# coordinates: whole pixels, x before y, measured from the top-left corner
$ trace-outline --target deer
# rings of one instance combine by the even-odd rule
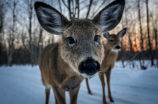
[[[127,28],[122,29],[118,34],[111,34],[111,35],[107,32],[106,32],[103,34],[104,36],[107,40],[106,44],[104,40],[103,42],[104,46],[104,58],[101,65],[101,69],[99,73],[99,77],[101,82],[103,95],[102,99],[103,103],[103,104],[107,104],[105,96],[105,87],[104,74],[105,74],[107,82],[108,88],[108,96],[110,101],[113,102],[114,102],[114,101],[111,94],[110,85],[110,79],[111,71],[115,64],[116,60],[118,56],[118,52],[119,52],[121,48],[121,44],[120,39],[126,34]],[[89,86],[88,79],[87,77],[86,79],[86,83],[89,95],[90,94],[92,94],[92,93]]]
[[[93,76],[100,71],[101,64],[103,60],[104,54],[104,47],[100,39],[103,38],[103,33],[109,31],[115,27],[120,21],[122,17],[123,12],[125,3],[125,0],[118,0],[114,1],[104,8],[92,19],[85,19],[69,20],[61,13],[51,6],[45,3],[37,1],[34,5],[38,21],[41,26],[48,32],[52,34],[59,35],[62,37],[58,42],[50,44],[44,48],[39,58],[39,67],[41,74],[41,79],[43,84],[45,88],[45,104],[49,104],[50,89],[52,88],[54,94],[55,100],[55,104],[66,104],[65,95],[65,91],[69,91],[70,101],[71,104],[77,104],[77,100],[81,82],[85,78],[89,78]]]

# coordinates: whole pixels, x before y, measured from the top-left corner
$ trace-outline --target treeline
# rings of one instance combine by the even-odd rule
[[[30,52],[29,48],[26,48],[20,47],[16,49],[15,48],[12,56],[12,61],[9,65],[8,62],[7,48],[6,50],[5,47],[1,46],[1,51],[0,49],[1,56],[0,65],[7,65],[12,66],[14,64],[18,65],[22,65],[31,64],[30,58],[31,54],[30,56]],[[32,57],[34,61],[32,65],[37,65],[38,63],[38,59],[40,52],[40,50],[41,50],[44,48],[40,49],[41,47],[37,46],[33,46],[34,48],[35,50],[36,48],[36,53],[33,54],[34,57]]]
[[[12,64],[11,62],[10,66],[15,65],[24,65],[29,64],[31,63],[30,58],[30,53],[29,49],[28,49],[21,47],[19,48],[18,48],[14,50]],[[141,56],[143,53],[144,57],[143,55],[144,60],[149,60],[151,59],[150,55],[150,51],[148,49],[147,51],[139,52],[124,51],[120,51],[117,60],[126,61],[131,61],[138,60],[139,62],[140,58],[140,54]],[[0,50],[1,55],[0,66],[3,65],[8,65],[7,53],[5,47],[1,47],[2,50]],[[40,54],[40,50],[44,50],[43,49],[44,47],[41,49],[39,48],[41,47],[35,46],[33,47],[36,48],[37,52],[36,50],[36,53],[34,53],[34,57],[33,57],[35,61],[33,62],[34,64],[32,65],[37,65],[38,63],[38,59]],[[156,57],[156,52],[158,51],[154,50],[153,51],[154,57]],[[145,64],[144,66],[146,66]]]
[[[38,22],[34,9],[34,3],[36,0],[0,0],[0,65],[8,65],[10,66],[14,64],[26,64],[37,65],[39,56],[44,47],[50,44],[56,40],[56,36],[55,38],[54,35],[48,33],[41,28]],[[123,61],[128,60],[134,61],[132,60],[139,60],[141,68],[144,65],[144,60],[151,60],[150,66],[158,65],[158,38],[157,34],[158,26],[158,10],[157,12],[158,1],[154,0],[126,0],[126,4],[122,20],[116,28],[109,32],[116,33],[123,28],[128,28],[127,34],[123,37],[121,42],[122,44],[122,49],[119,55],[118,59]],[[44,2],[50,4],[58,10],[63,14],[70,20],[81,18],[86,18],[90,19],[94,17],[99,11],[113,0],[41,0]],[[155,64],[154,60],[157,60]]]

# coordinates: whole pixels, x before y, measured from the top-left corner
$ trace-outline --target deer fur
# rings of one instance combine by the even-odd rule
[[[126,28],[125,28],[122,30],[117,34],[111,34],[110,36],[108,32],[104,33],[104,36],[107,40],[106,44],[103,40],[104,48],[104,58],[101,65],[101,69],[99,75],[99,77],[101,81],[103,93],[103,96],[102,101],[103,99],[103,104],[107,104],[105,96],[105,88],[104,73],[105,75],[107,80],[108,90],[108,96],[111,102],[115,102],[114,101],[111,94],[110,85],[110,80],[111,70],[114,66],[118,55],[119,50],[121,49],[121,45],[120,38],[121,38],[125,35],[126,31]],[[86,79],[86,82],[89,95],[90,94],[92,94],[92,92],[91,91],[88,83],[88,79]]]
[[[62,35],[62,37],[59,42],[48,45],[43,51],[40,56],[39,61],[39,66],[41,73],[42,82],[45,87],[46,98],[45,103],[48,104],[49,102],[50,89],[52,88],[54,93],[55,99],[55,104],[66,104],[65,97],[65,91],[69,91],[70,99],[70,104],[77,104],[78,92],[79,92],[80,84],[84,77],[93,77],[100,69],[100,64],[102,63],[104,55],[104,49],[103,45],[101,41],[101,37],[103,37],[103,33],[112,29],[120,22],[122,15],[124,7],[125,1],[124,0],[120,1],[115,1],[110,4],[106,7],[100,12],[91,20],[87,19],[83,19],[70,21],[62,15],[62,14],[52,7],[42,2],[35,2],[35,9],[40,25],[47,31],[53,34]]]

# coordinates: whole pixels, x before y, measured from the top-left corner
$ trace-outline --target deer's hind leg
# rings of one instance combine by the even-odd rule
[[[105,96],[105,87],[104,74],[99,74],[99,77],[101,81],[102,86],[103,98],[102,97],[103,104],[107,104]]]
[[[89,94],[92,95],[91,89],[90,89],[88,81],[88,78],[84,79],[86,80],[87,89]]]
[[[55,97],[55,104],[58,104],[58,102],[57,102],[57,98]],[[54,95],[55,96],[55,95]]]

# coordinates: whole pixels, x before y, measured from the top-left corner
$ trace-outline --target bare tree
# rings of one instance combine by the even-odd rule
[[[86,16],[87,19],[88,17],[92,6],[93,0],[90,0],[87,13]]]
[[[6,7],[7,1],[8,0],[0,0],[0,66],[2,63],[2,55],[3,47],[4,43],[3,45],[4,35],[4,19],[6,14],[7,8],[6,10],[7,5]]]
[[[67,4],[65,1],[66,0],[62,0],[62,3],[64,6],[68,11],[68,13],[70,20],[77,19],[81,18],[80,17],[80,13],[82,10],[86,10],[87,9],[85,17],[86,18],[90,17],[90,13],[91,14],[91,18],[92,17],[97,14],[100,9],[105,5],[105,1],[108,1],[106,0],[102,0],[102,2],[100,1],[90,0],[86,1],[82,0],[84,1],[78,0],[67,0]],[[59,8],[61,8],[60,5],[60,0],[59,1]],[[91,11],[92,7],[93,5],[93,11]],[[82,7],[79,6],[82,5]]]
[[[156,28],[154,28],[155,40],[155,46],[156,56],[155,54],[157,61],[157,69],[158,67],[158,34],[157,36],[158,33]]]
[[[62,14],[62,9],[61,2],[62,1],[58,0],[60,11]]]
[[[43,31],[42,27],[40,27],[39,36],[38,44],[39,50],[38,57],[40,55],[43,48]]]
[[[64,5],[67,7],[69,14],[70,21],[71,20],[78,18],[77,19],[79,18],[80,8],[79,9],[80,5],[79,0],[67,0],[67,4],[68,4],[67,6],[65,2],[64,1],[64,0],[62,0]]]
[[[149,16],[149,6],[148,8],[149,3],[148,0],[146,0],[146,5],[147,19],[147,29],[148,39],[148,43],[150,52],[151,60],[151,66],[155,65],[154,64],[154,61],[152,51],[151,39],[150,41],[151,37],[150,39],[150,34],[149,21],[150,23]]]
[[[140,45],[141,51],[142,49],[140,56],[139,54],[140,58],[140,65],[142,69],[142,66],[145,66],[143,65],[144,63],[144,57],[143,53],[144,47],[143,48],[144,41],[143,37],[142,24],[141,19],[141,15],[140,2],[142,1],[138,0],[137,2],[138,16],[139,26],[140,34],[140,38],[141,42],[140,40]],[[143,62],[142,64],[141,60],[143,60]]]
[[[17,22],[16,15],[16,8],[18,1],[19,0],[13,0],[13,3],[11,2],[13,5],[13,7],[11,7],[12,11],[12,24],[13,25],[9,26],[8,35],[9,35],[8,40],[8,51],[7,51],[8,65],[11,66],[12,64],[12,59],[13,55],[12,57],[14,50],[15,45],[14,47],[15,36],[16,30],[15,31],[16,25],[16,20]]]
[[[0,33],[2,33],[4,24],[5,10],[7,9],[5,8],[6,2],[4,0],[0,0]]]
[[[156,51],[155,56],[156,61],[157,59],[156,65],[158,69],[158,35],[157,37],[158,31],[158,27],[157,29],[158,25],[157,20],[158,22],[157,15],[158,15],[157,11],[154,10],[156,9],[154,9],[150,16],[152,23],[152,28],[153,32],[152,30],[154,37],[153,35],[153,40],[155,40],[155,53]]]
[[[37,66],[38,62],[38,58],[41,53],[41,52],[43,48],[43,31],[42,27],[38,26],[38,28],[34,30],[37,30],[33,32],[35,33],[33,33],[34,35],[34,45],[33,43],[34,49],[34,64],[36,64]],[[36,33],[36,31],[37,31],[37,32]]]
[[[29,37],[29,43],[30,57],[31,64],[33,67],[34,63],[33,52],[33,47],[32,43],[33,45],[32,32],[32,24],[33,10],[33,0],[25,0],[25,2],[27,6],[28,15],[29,19],[28,31]]]

